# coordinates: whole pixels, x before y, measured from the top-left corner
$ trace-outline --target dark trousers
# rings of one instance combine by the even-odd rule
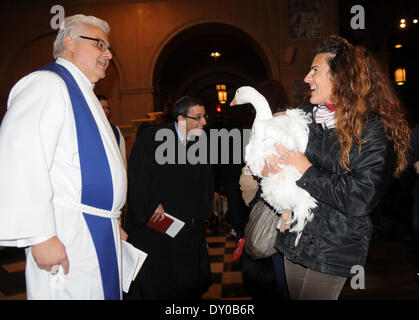
[[[289,295],[287,283],[286,278],[284,262],[284,257],[282,253],[278,252],[272,256],[272,260],[274,268],[275,280],[280,292],[281,300],[289,300]]]
[[[293,300],[337,300],[344,285],[347,278],[323,273],[315,271],[294,263],[285,258],[285,269],[290,298]]]
[[[239,182],[237,180],[232,182],[226,182],[223,184],[228,203],[228,207],[227,216],[228,221],[236,231],[242,231],[246,222],[248,218],[248,209],[243,200]]]

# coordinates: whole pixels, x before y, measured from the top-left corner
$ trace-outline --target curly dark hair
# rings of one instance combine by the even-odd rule
[[[349,171],[349,152],[353,143],[361,147],[366,142],[361,139],[362,129],[369,112],[375,113],[383,121],[387,138],[393,142],[397,159],[394,176],[398,178],[407,166],[406,153],[409,147],[410,131],[408,124],[405,118],[405,111],[393,89],[389,77],[385,76],[375,60],[364,47],[351,45],[346,39],[338,36],[332,36],[320,43],[314,54],[330,53],[328,60],[333,89],[332,96],[336,106],[336,124],[335,133],[340,144],[341,154],[340,163],[342,167]]]

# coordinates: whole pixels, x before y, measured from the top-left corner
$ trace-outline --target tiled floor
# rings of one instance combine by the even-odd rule
[[[249,300],[245,287],[243,285],[239,262],[232,261],[232,254],[237,244],[232,237],[225,234],[227,230],[223,223],[217,233],[207,231],[207,239],[209,250],[211,271],[212,273],[212,284],[208,291],[203,297],[203,299],[213,300],[224,299],[232,299]],[[24,272],[25,267],[24,254],[24,249],[0,247],[0,300],[10,299],[17,300],[26,299]]]
[[[24,249],[12,248],[8,248],[0,247],[0,300],[22,300],[26,299],[26,292],[24,275],[25,265],[25,258]]]
[[[350,280],[347,281],[340,297],[341,300],[374,300],[378,299],[395,300],[419,300],[419,280],[416,275],[417,270],[407,259],[410,244],[406,237],[408,227],[393,221],[387,221],[384,226],[384,231],[372,241],[368,260],[365,270],[365,290],[353,290],[350,285]],[[243,283],[242,274],[240,270],[240,262],[232,261],[232,256],[236,243],[231,236],[226,235],[228,229],[226,225],[220,223],[220,228],[216,233],[207,231],[207,239],[209,250],[212,275],[212,284],[207,293],[202,297],[206,300],[251,300]],[[26,299],[24,275],[24,249],[0,248],[0,300],[21,300]]]
[[[227,229],[223,227],[222,230],[214,234],[208,230],[207,233],[207,241],[209,249],[210,264],[212,275],[212,284],[206,294],[204,294],[203,299],[208,299],[212,300],[225,299],[232,300],[230,299],[251,300],[243,284],[242,275],[240,268],[240,262],[231,260],[233,252],[236,247],[236,241],[230,236],[225,235]]]

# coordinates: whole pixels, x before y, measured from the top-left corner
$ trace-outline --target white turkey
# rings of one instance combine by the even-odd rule
[[[273,117],[270,106],[264,96],[260,94],[257,90],[249,86],[243,86],[236,90],[235,96],[231,105],[245,104],[250,103],[256,109],[256,116],[252,128],[248,145],[245,150],[245,161],[250,170],[253,175],[263,178],[261,183],[262,193],[263,198],[276,210],[281,213],[285,210],[290,209],[293,211],[291,223],[297,222],[289,231],[297,233],[295,245],[297,245],[302,231],[307,222],[311,221],[313,216],[311,210],[317,206],[316,200],[306,191],[296,185],[296,182],[302,175],[295,167],[287,165],[281,165],[282,169],[279,173],[271,175],[267,177],[262,177],[261,173],[267,158],[275,153],[279,156],[274,147],[276,145],[280,145],[290,150],[297,149],[304,154],[307,145],[309,132],[308,125],[311,122],[310,115],[299,109],[289,109],[283,114]]]

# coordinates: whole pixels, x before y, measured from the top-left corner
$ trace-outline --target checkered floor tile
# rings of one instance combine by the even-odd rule
[[[250,299],[242,282],[242,275],[240,269],[240,263],[237,261],[232,261],[232,255],[236,245],[236,241],[229,235],[225,235],[228,231],[228,226],[224,223],[220,223],[219,230],[215,232],[208,229],[206,233],[209,250],[211,271],[212,273],[212,284],[207,292],[203,296],[204,300],[235,299],[246,300]],[[18,248],[0,247],[0,300],[22,300],[26,299],[26,292],[24,272],[25,266],[25,258],[24,249]]]
[[[25,278],[24,274],[25,272],[25,256],[24,249],[18,248],[0,247],[0,300],[22,300],[26,299],[26,295]]]
[[[210,264],[212,275],[212,284],[207,293],[204,294],[203,299],[241,299],[246,300],[250,299],[244,286],[243,287],[242,275],[240,268],[240,263],[237,261],[232,261],[232,255],[237,243],[232,237],[224,235],[211,235],[209,231],[207,231],[207,241],[209,249]]]

